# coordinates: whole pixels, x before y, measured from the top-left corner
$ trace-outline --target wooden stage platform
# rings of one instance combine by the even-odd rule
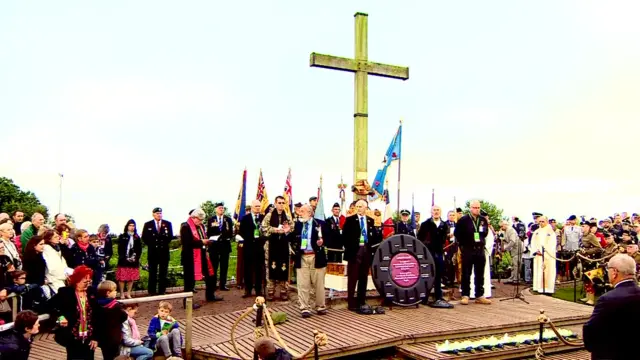
[[[280,334],[292,350],[300,352],[306,350],[313,340],[312,331],[316,329],[328,334],[328,345],[320,348],[320,357],[324,359],[353,355],[384,348],[394,347],[405,356],[416,359],[442,359],[447,357],[435,352],[435,343],[449,340],[527,331],[534,331],[538,329],[537,317],[541,308],[558,327],[566,328],[579,332],[581,326],[592,313],[592,307],[564,301],[541,295],[527,295],[528,305],[518,300],[496,301],[490,306],[471,304],[467,306],[456,304],[455,309],[435,309],[423,306],[418,307],[386,309],[386,314],[365,316],[356,314],[345,309],[339,310],[331,309],[326,316],[315,315],[307,319],[301,318],[296,304],[280,303],[272,304],[271,311],[282,311],[287,313],[287,322],[276,326]],[[241,359],[233,350],[229,335],[233,323],[243,311],[196,317],[193,324],[193,353],[195,359]],[[39,335],[34,343],[31,358],[45,360],[63,358],[64,350],[54,342],[51,334]],[[253,350],[253,315],[240,322],[236,332],[238,347],[244,358],[250,358]],[[579,351],[567,355],[567,359],[583,359]],[[513,358],[496,354],[488,358]],[[567,350],[558,346],[555,351]],[[473,356],[473,358],[487,358],[486,356]],[[141,327],[140,332],[146,332],[146,328]],[[101,359],[97,351],[95,359]],[[184,330],[184,320],[180,329]],[[523,352],[521,358],[527,358]]]

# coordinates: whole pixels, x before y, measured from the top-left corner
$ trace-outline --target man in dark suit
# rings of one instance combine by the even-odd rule
[[[148,248],[148,264],[149,268],[148,291],[148,295],[165,294],[167,283],[167,278],[169,259],[170,255],[169,248],[169,243],[175,238],[172,227],[172,223],[163,219],[162,209],[158,207],[153,209],[153,220],[146,222],[144,225],[141,238]]]
[[[470,202],[470,214],[462,216],[458,221],[454,231],[454,235],[457,240],[460,247],[462,263],[461,293],[462,297],[460,304],[467,305],[469,301],[471,276],[472,268],[474,273],[474,286],[476,297],[475,303],[488,305],[492,302],[484,297],[484,276],[486,259],[485,254],[485,240],[489,230],[489,225],[486,219],[480,215],[480,203],[477,199]]]
[[[583,336],[585,348],[590,352],[592,359],[606,359],[617,360],[637,358],[637,350],[633,345],[637,339],[637,335],[632,329],[633,325],[640,323],[640,288],[635,282],[636,267],[635,260],[626,254],[619,254],[614,256],[609,260],[607,268],[608,278],[614,289],[606,293],[599,298],[595,306],[591,318],[583,325]]]
[[[244,277],[245,293],[243,297],[250,297],[253,288],[255,288],[255,296],[263,296],[263,287],[265,275],[265,255],[264,246],[267,239],[260,234],[260,226],[264,217],[260,212],[262,203],[258,200],[253,200],[251,204],[251,212],[243,217],[240,222],[239,234],[243,238],[244,256]]]
[[[431,211],[431,217],[421,224],[420,229],[417,235],[417,239],[427,246],[434,259],[435,265],[434,290],[434,301],[430,306],[438,308],[454,308],[452,305],[443,300],[442,285],[442,278],[445,271],[444,260],[444,249],[446,241],[451,237],[449,224],[441,218],[441,207],[433,205]],[[427,299],[424,300],[426,305]]]
[[[212,264],[215,272],[214,279],[214,283],[216,283],[216,277],[219,273],[219,289],[223,291],[229,291],[229,288],[226,286],[229,260],[231,249],[231,240],[233,236],[233,220],[228,216],[224,215],[225,206],[223,202],[215,203],[215,213],[208,221],[207,235],[212,241],[209,246],[209,251]]]
[[[343,230],[344,260],[348,261],[347,271],[348,281],[348,306],[351,311],[358,311],[365,303],[366,295],[367,279],[373,256],[377,246],[382,242],[382,237],[380,232],[374,227],[374,219],[366,215],[368,204],[366,200],[358,200],[356,204],[356,215],[347,217],[345,221]],[[355,295],[356,284],[357,286],[357,299]]]
[[[334,249],[339,250],[343,248],[342,237],[342,232],[340,224],[340,206],[338,203],[334,203],[332,210],[332,215],[326,219],[326,223],[328,227],[327,240],[327,249],[328,262],[337,263],[342,263],[343,252],[339,251],[330,250],[328,249]]]
[[[313,218],[313,212],[312,207],[308,204],[301,206],[300,215],[300,221],[295,223],[294,230],[291,235],[291,247],[294,252],[293,256],[294,266],[296,270],[296,276],[298,291],[298,299],[302,317],[307,318],[311,316],[311,295],[316,295],[314,300],[316,313],[319,315],[326,315],[324,283],[327,261],[325,250],[324,235],[329,233],[327,223]]]

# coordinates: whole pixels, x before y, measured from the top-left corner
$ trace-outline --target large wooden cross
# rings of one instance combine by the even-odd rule
[[[310,66],[350,72],[355,73],[354,140],[354,185],[360,180],[367,180],[368,175],[367,168],[368,144],[368,75],[405,80],[409,79],[409,68],[398,66],[376,63],[368,61],[368,45],[367,32],[368,26],[367,22],[368,14],[358,12],[354,15],[355,19],[355,58],[353,59],[315,53],[310,54]]]

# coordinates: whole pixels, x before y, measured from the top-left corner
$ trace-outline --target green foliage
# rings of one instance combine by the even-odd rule
[[[49,215],[47,207],[42,204],[33,192],[21,190],[11,179],[4,177],[0,177],[0,212],[5,212],[11,214],[13,211],[18,210],[23,211],[25,215],[25,220],[29,219],[33,213],[38,212],[42,214],[47,219]]]
[[[490,202],[484,200],[480,200],[481,209],[488,213],[490,223],[494,229],[499,229],[499,224],[502,219],[503,210],[499,208],[494,204]],[[463,210],[465,215],[470,213],[470,199],[465,203],[465,207]]]
[[[212,202],[211,200],[207,200],[200,205],[200,207],[205,213],[208,219],[215,215],[215,203],[218,203],[216,202]],[[231,215],[226,206],[225,205],[224,215],[231,217]]]

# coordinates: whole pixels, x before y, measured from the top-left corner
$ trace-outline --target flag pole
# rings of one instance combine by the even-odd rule
[[[399,146],[398,167],[398,171],[397,192],[397,211],[399,215],[400,209],[400,196],[401,188],[400,184],[401,178],[401,162],[402,158],[401,153],[401,148],[402,144],[401,141],[401,137],[400,140]],[[402,131],[401,130],[402,123],[402,119],[400,119],[399,124],[400,122],[400,126],[398,132]]]
[[[435,204],[435,190],[436,189],[432,188],[432,202],[431,206],[433,207]]]

